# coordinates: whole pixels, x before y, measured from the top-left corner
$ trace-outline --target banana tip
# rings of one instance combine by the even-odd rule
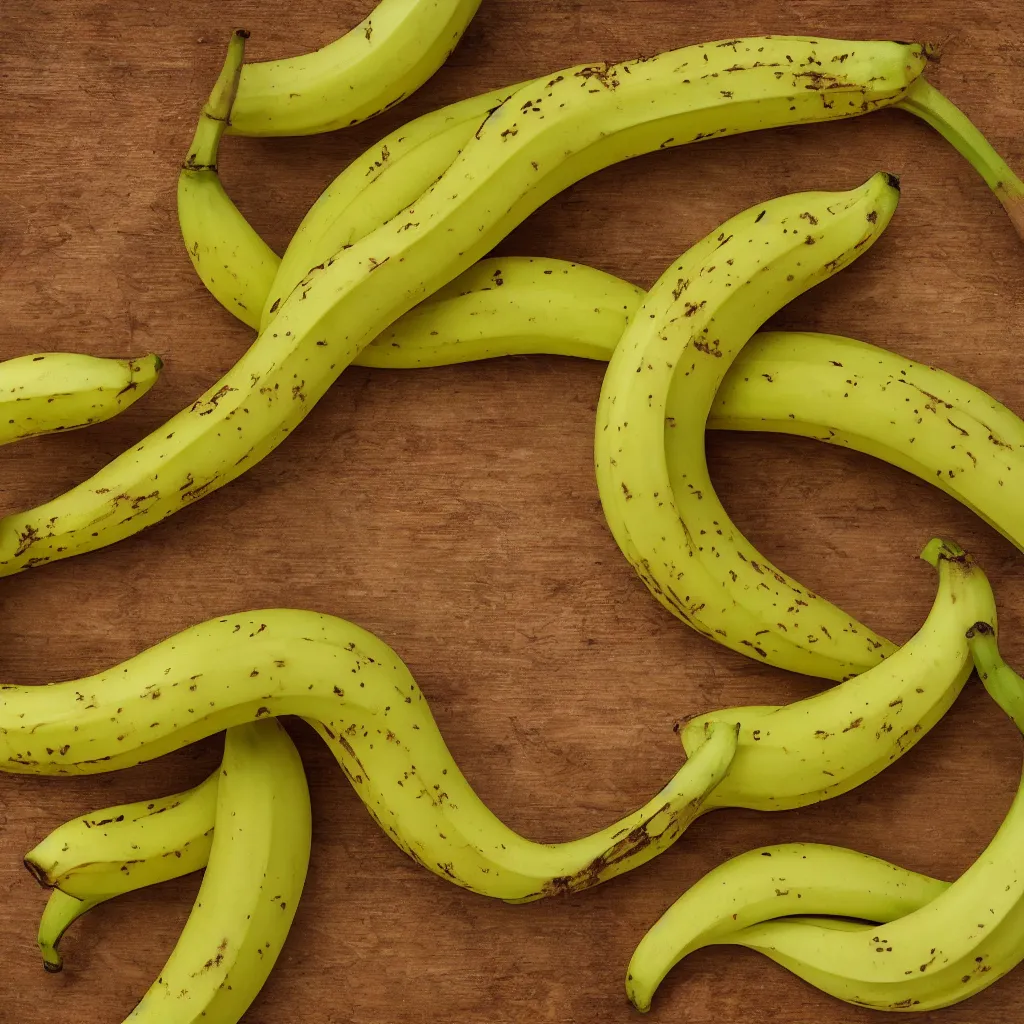
[[[995,629],[992,624],[982,620],[977,622],[970,627],[965,634],[969,640],[977,636],[995,636]]]
[[[48,877],[44,868],[33,860],[27,855],[23,860],[24,866],[35,879],[41,887],[49,889],[53,888],[53,884]]]
[[[59,954],[54,950],[43,950],[43,968],[48,973],[60,973],[63,968],[63,961]]]
[[[920,552],[920,557],[934,567],[938,567],[940,561],[966,561],[965,551],[955,543],[936,536],[930,540]]]
[[[233,35],[238,38],[245,40],[250,39],[250,32],[243,28],[238,28],[234,30]]]
[[[899,176],[890,172],[883,172],[884,177],[887,184],[898,192],[901,192],[900,180]]]

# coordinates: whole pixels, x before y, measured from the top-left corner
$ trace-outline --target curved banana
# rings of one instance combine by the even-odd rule
[[[61,970],[62,962],[56,946],[71,923],[101,902],[134,890],[188,874],[206,867],[212,842],[217,800],[218,770],[196,788],[164,798],[113,806],[79,817],[55,829],[23,858],[26,867],[42,886],[53,889],[40,924],[38,941],[47,971]]]
[[[47,504],[0,520],[0,575],[101,547],[156,523],[235,478],[274,449],[293,430],[342,371],[369,342],[420,301],[465,270],[547,199],[581,178],[619,160],[665,146],[756,128],[836,118],[894,102],[921,71],[926,61],[923,46],[777,38],[732,41],[686,48],[645,60],[571,68],[510,98],[484,122],[446,173],[407,210],[313,272],[283,301],[275,319],[230,371],[187,408],[80,485]]]
[[[959,878],[920,907],[881,925],[836,928],[813,921],[769,921],[746,928],[727,939],[760,951],[820,989],[846,1001],[879,1009],[922,1011],[952,1005],[991,985],[1024,959],[1024,879],[1019,866],[1019,853],[1024,834],[1024,775],[1015,799],[996,835],[975,862]],[[1024,725],[1024,681],[999,657],[993,622],[980,621],[967,633],[969,646],[986,689],[1021,729]],[[648,1001],[660,979],[654,967],[639,999]]]
[[[231,729],[227,734],[217,790],[216,826],[209,860],[195,905],[173,951],[159,976],[126,1020],[156,1024],[190,1024],[201,1019],[232,1024],[240,1020],[268,977],[289,933],[305,881],[310,853],[311,811],[305,773],[296,748],[278,721],[269,720]]]
[[[955,543],[934,539],[925,548],[921,556],[938,569],[939,587],[931,611],[919,631],[884,662],[841,684],[786,706],[750,707],[716,711],[691,719],[682,730],[683,747],[689,752],[703,744],[706,729],[723,721],[739,726],[739,747],[728,775],[704,805],[705,812],[720,807],[743,807],[766,811],[793,809],[846,793],[871,778],[916,745],[949,709],[974,669],[965,634],[980,618],[995,622],[996,608],[991,588],[983,571]]]
[[[708,474],[703,438],[714,397],[732,361],[763,321],[790,300],[868,250],[896,210],[899,192],[896,178],[880,172],[859,188],[843,193],[804,193],[772,200],[739,214],[697,244],[661,276],[624,333],[609,362],[599,402],[595,435],[595,464],[603,509],[617,544],[661,605],[700,633],[743,654],[796,672],[841,680],[878,664],[895,647],[774,567],[739,533],[716,496]],[[667,419],[670,394],[677,415]]]
[[[736,749],[736,726],[725,725],[709,731],[707,740],[657,795],[636,811],[588,838],[553,845],[530,842],[510,830],[483,805],[451,757],[423,696],[402,660],[382,641],[351,623],[326,615],[290,610],[267,610],[212,620],[176,635],[112,669],[83,679],[46,686],[0,686],[0,769],[18,773],[59,775],[104,772],[140,763],[231,726],[268,716],[295,714],[305,717],[325,740],[372,816],[400,848],[432,872],[482,894],[518,902],[586,888],[643,864],[673,844],[726,773]]]
[[[217,165],[221,137],[230,122],[244,56],[246,32],[237,29],[232,36],[224,66],[203,110],[187,156],[179,173],[177,193],[178,219],[186,249],[196,272],[212,295],[230,312],[252,327],[258,327],[264,299],[272,284],[280,261],[230,199],[220,181]]]
[[[229,130],[233,134],[251,136],[295,136],[322,133],[355,124],[396,105],[423,85],[446,61],[478,9],[481,0],[381,0],[371,14],[347,34],[317,51],[291,58],[248,64],[244,66]]]
[[[689,953],[710,944],[739,943],[753,925],[790,915],[827,915],[888,922],[917,910],[947,889],[948,883],[900,867],[883,860],[840,847],[809,843],[789,843],[749,850],[712,869],[684,893],[643,937],[627,967],[626,990],[630,1002],[643,1013],[650,1009],[652,995],[670,970]]]
[[[151,354],[138,359],[115,359],[68,353],[46,353],[18,357],[0,362],[0,445],[33,436],[82,428],[108,419],[125,410],[146,393],[157,380],[163,364],[158,356]]]
[[[922,119],[942,135],[971,165],[985,181],[1003,206],[1018,234],[1024,238],[1024,185],[965,114],[925,79],[919,78],[895,106]]]

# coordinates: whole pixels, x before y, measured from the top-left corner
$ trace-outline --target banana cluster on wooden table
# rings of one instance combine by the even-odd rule
[[[685,625],[749,658],[834,684],[792,705],[724,708],[680,725],[679,769],[645,805],[593,835],[552,846],[521,838],[488,809],[459,769],[409,668],[384,641],[352,623],[312,611],[272,608],[202,622],[96,675],[42,686],[0,685],[0,768],[11,774],[66,775],[108,772],[142,763],[226,729],[222,765],[196,789],[95,811],[59,827],[25,856],[26,867],[51,893],[38,930],[44,967],[60,970],[59,939],[76,919],[107,899],[197,870],[206,872],[194,909],[165,967],[128,1019],[166,1024],[238,1022],[266,980],[287,938],[307,875],[312,824],[304,767],[278,717],[300,716],[320,734],[373,819],[404,853],[443,880],[513,904],[584,890],[649,862],[678,840],[694,819],[717,808],[796,809],[842,794],[875,776],[919,742],[949,709],[975,669],[997,704],[1024,730],[1024,683],[998,655],[995,599],[983,570],[953,540],[929,539],[920,555],[937,570],[936,600],[917,633],[901,648],[775,567],[740,532],[715,494],[705,457],[706,428],[792,433],[870,453],[944,489],[1024,550],[1019,511],[1024,475],[1024,421],[967,381],[849,337],[759,330],[785,304],[866,253],[896,216],[901,183],[883,169],[852,190],[807,192],[765,199],[721,224],[668,267],[649,292],[590,267],[546,258],[487,258],[488,251],[549,198],[589,174],[642,153],[746,131],[853,117],[894,105],[927,121],[969,160],[1024,233],[1024,186],[965,116],[922,76],[936,52],[929,44],[761,36],[704,43],[634,60],[573,66],[431,111],[393,132],[345,168],[314,204],[280,258],[242,216],[220,183],[216,166],[223,134],[291,136],[341,129],[389,108],[426,83],[458,42],[481,0],[383,0],[361,25],[320,51],[291,59],[246,65],[244,31],[236,31],[179,173],[177,210],[185,246],[199,278],[218,302],[258,333],[246,354],[192,404],[64,495],[0,520],[0,576],[123,541],[229,483],[281,445],[348,365],[416,369],[515,354],[548,353],[608,362],[595,423],[595,466],[603,510],[615,541],[656,599]],[[990,985],[1024,958],[1024,877],[1016,862],[1024,788],[990,845],[958,880],[938,881],[851,849],[802,843],[755,849],[721,864],[679,897],[639,941],[625,975],[629,1001],[646,1011],[660,982],[686,954],[713,943],[752,947],[837,999],[887,1010],[924,1010],[953,1004]],[[50,352],[0,363],[0,442],[87,426],[121,412],[154,386],[162,363],[157,356],[121,361]]]

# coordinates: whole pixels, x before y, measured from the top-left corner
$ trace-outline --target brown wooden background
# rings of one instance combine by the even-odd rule
[[[0,677],[34,684],[99,670],[207,616],[281,604],[336,613],[377,632],[409,662],[469,780],[502,819],[528,836],[553,842],[591,832],[647,799],[679,765],[675,718],[723,705],[788,701],[810,692],[812,683],[758,666],[691,633],[654,603],[618,551],[603,521],[592,470],[592,423],[603,367],[553,358],[522,358],[408,374],[349,369],[285,446],[239,480],[142,536],[96,553],[0,581]],[[0,452],[0,514],[31,505],[75,483],[190,401],[237,359],[251,336],[203,291],[182,249],[175,214],[175,174],[234,25],[250,28],[253,60],[312,50],[369,12],[372,0],[189,0],[1,0],[0,30],[0,357],[57,349],[124,355],[159,351],[167,367],[155,390],[122,418],[83,433],[22,443]],[[276,972],[246,1019],[257,1024],[381,1024],[634,1021],[623,995],[624,966],[643,931],[688,884],[726,857],[771,841],[812,840],[845,844],[951,879],[973,861],[1001,821],[1021,773],[1021,741],[975,682],[921,747],[867,786],[822,806],[774,816],[729,810],[701,819],[674,849],[641,871],[575,898],[514,908],[463,892],[414,866],[375,827],[314,734],[295,723],[315,799],[314,849],[306,896]],[[865,259],[783,311],[776,324],[851,334],[955,371],[1023,411],[1024,248],[983,183],[937,135],[905,113],[884,112],[856,121],[742,137],[660,153],[606,171],[553,200],[501,246],[500,252],[582,260],[647,286],[687,246],[730,215],[766,197],[806,188],[850,188],[879,168],[903,175],[902,205],[888,233]],[[585,60],[622,58],[709,39],[774,32],[944,41],[945,57],[929,76],[969,113],[1018,169],[1024,167],[1024,38],[1019,0],[674,2],[670,0],[487,0],[451,62],[417,95],[387,116],[349,131],[303,140],[225,140],[222,177],[238,204],[279,252],[309,205],[346,161],[403,121],[445,102]],[[1024,557],[950,499],[885,464],[795,438],[719,435],[708,440],[714,480],[735,521],[777,564],[898,641],[914,632],[934,596],[934,572],[915,555],[931,534],[950,535],[975,552],[997,586],[1005,653],[1024,663]],[[195,898],[198,876],[104,905],[67,935],[65,973],[44,975],[33,944],[44,896],[20,865],[22,854],[66,818],[116,801],[147,797],[197,783],[219,758],[216,739],[135,770],[77,781],[0,779],[0,1023],[121,1021],[159,971]],[[882,1017],[829,1000],[754,953],[726,948],[696,954],[662,986],[651,1020],[692,1022],[868,1022]],[[1024,1019],[1024,967],[979,997],[928,1020],[976,1024]]]

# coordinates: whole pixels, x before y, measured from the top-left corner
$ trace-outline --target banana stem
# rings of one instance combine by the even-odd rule
[[[250,34],[246,31],[239,29],[233,32],[224,65],[207,101],[202,110],[198,125],[187,157],[183,165],[184,170],[216,172],[220,140],[230,121],[230,115],[237,91],[244,58],[245,42]]]
[[[896,106],[917,116],[937,130],[971,165],[981,176],[1002,204],[1018,234],[1024,239],[1024,183],[1020,180],[966,115],[923,77],[918,77]]]
[[[980,677],[987,691],[1024,734],[1024,680],[1004,661],[999,652],[995,630],[990,623],[982,621],[975,624],[966,634],[971,653]]]

